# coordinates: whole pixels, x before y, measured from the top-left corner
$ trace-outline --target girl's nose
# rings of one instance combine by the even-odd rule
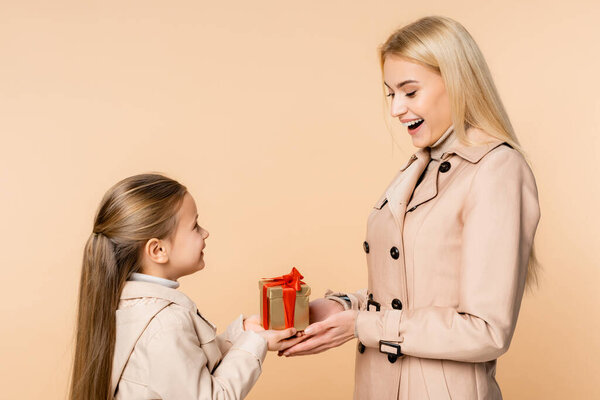
[[[209,232],[207,230],[203,229],[203,238],[205,239],[209,237]]]

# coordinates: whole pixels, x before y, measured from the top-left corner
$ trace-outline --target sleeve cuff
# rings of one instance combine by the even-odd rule
[[[328,289],[324,296],[326,298],[337,302],[343,306],[345,311],[350,309],[355,310],[360,310],[361,306],[361,301],[358,295],[362,295],[362,291],[355,293],[351,293],[333,292],[332,290]],[[350,300],[350,304],[345,300],[340,297],[347,296]]]
[[[260,363],[262,365],[266,356],[267,350],[267,340],[259,334],[253,331],[245,331],[240,334],[238,338],[232,346],[231,350],[238,349],[254,355]]]
[[[241,313],[227,328],[225,334],[225,339],[231,343],[235,342],[244,331],[243,323],[244,317]]]
[[[399,328],[402,315],[402,310],[386,310],[381,312],[363,311],[359,311],[355,324],[355,335],[364,346],[379,348],[379,340],[383,340],[401,343],[403,342],[403,337],[399,332]]]
[[[326,299],[334,301],[338,303],[342,306],[344,310],[349,310],[351,307],[349,303],[345,300],[340,297],[341,296],[345,296],[346,294],[338,292],[334,292],[328,289],[324,296]]]

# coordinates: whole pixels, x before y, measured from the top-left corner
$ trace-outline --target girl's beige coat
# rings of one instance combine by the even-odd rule
[[[215,327],[201,316],[192,300],[180,291],[153,283],[128,281],[123,290],[117,314],[117,332],[112,374],[112,390],[116,399],[206,399],[243,399],[259,377],[267,349],[265,339],[253,332],[243,330],[242,315],[229,326],[225,333],[217,336]]]
[[[360,310],[356,322],[357,344],[355,378],[355,400],[399,400],[502,399],[501,392],[495,379],[496,359],[507,351],[514,331],[524,289],[528,261],[540,215],[535,179],[526,161],[517,151],[479,130],[468,129],[469,138],[488,143],[469,147],[458,142],[451,127],[432,148],[424,148],[414,154],[375,204],[368,220],[365,246],[369,274],[368,290],[350,294],[353,308]],[[417,187],[417,181],[427,166],[427,171]],[[389,353],[401,352],[397,360]],[[368,296],[372,296],[372,302],[367,309]]]

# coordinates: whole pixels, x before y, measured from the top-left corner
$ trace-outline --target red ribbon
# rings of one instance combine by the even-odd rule
[[[264,278],[269,281],[263,284],[263,292],[262,296],[263,300],[263,326],[265,329],[269,329],[269,304],[267,296],[267,289],[270,287],[279,286],[283,286],[283,297],[285,321],[285,328],[293,327],[294,323],[295,302],[296,298],[296,292],[301,290],[301,284],[305,283],[300,279],[304,278],[294,266],[292,271],[288,274],[279,277],[271,278]]]

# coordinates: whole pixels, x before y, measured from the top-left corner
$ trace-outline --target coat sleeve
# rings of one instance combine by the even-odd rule
[[[241,332],[234,341],[221,361],[213,371],[209,370],[207,357],[199,343],[191,321],[182,325],[164,326],[149,341],[146,347],[149,375],[148,380],[150,389],[165,399],[192,400],[225,400],[244,399],[259,377],[262,363],[266,355],[267,347],[265,339],[254,332],[248,331]]]
[[[496,359],[508,349],[515,327],[524,290],[528,261],[540,215],[536,183],[531,170],[521,155],[515,150],[503,146],[484,157],[474,177],[462,212],[463,224],[458,305],[454,307],[435,306],[406,310],[387,310],[383,312],[358,312],[356,330],[359,338],[365,346],[378,347],[380,339],[399,342],[403,354],[424,358],[445,359],[467,362],[481,362]]]
[[[243,322],[245,317],[241,314],[231,323],[223,333],[217,335],[216,340],[220,350],[225,355],[231,348],[233,344],[240,336],[244,331]]]
[[[358,291],[351,293],[334,292],[329,289],[326,292],[324,297],[337,302],[343,306],[345,310],[360,310],[366,308],[367,294],[367,289],[362,289]],[[340,297],[342,296],[347,296],[350,300],[350,304],[345,300]]]

